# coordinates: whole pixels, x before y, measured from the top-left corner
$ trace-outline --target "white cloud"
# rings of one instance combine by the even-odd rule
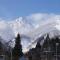
[[[58,17],[58,15],[55,15],[55,14],[46,14],[46,13],[44,14],[44,13],[37,13],[37,14],[33,14],[26,17],[27,20],[29,20],[32,24],[34,24],[35,27],[36,25],[40,25],[46,22],[45,21],[49,22],[49,21],[54,21],[54,20],[57,20]],[[60,15],[59,16],[60,16]],[[60,17],[59,17],[60,18]],[[32,21],[32,22],[31,21]]]
[[[7,41],[13,38],[14,34],[13,30],[12,29],[9,24],[5,21],[4,20],[0,20],[0,35],[3,39]]]

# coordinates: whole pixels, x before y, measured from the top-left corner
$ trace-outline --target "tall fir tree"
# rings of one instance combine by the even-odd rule
[[[41,50],[41,47],[40,42],[37,42],[36,48],[40,48]]]
[[[21,40],[20,35],[19,33],[15,39],[15,46],[13,50],[13,55],[15,58],[15,60],[19,60],[20,56],[21,58],[23,54],[22,49]]]

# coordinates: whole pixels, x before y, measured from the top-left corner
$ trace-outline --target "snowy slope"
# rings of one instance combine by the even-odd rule
[[[49,33],[50,35],[50,37],[54,37],[55,36],[60,35],[60,22],[59,24],[60,20],[55,20],[53,21],[45,21],[45,23],[43,22],[45,24],[40,24],[40,26],[39,27],[34,29],[28,33],[25,35],[27,35],[31,38],[31,42],[27,43],[29,44],[27,48],[26,47],[26,51],[27,51],[31,48],[35,47],[37,41],[35,42],[36,39],[45,34]],[[34,42],[34,43],[33,44],[33,42]]]
[[[59,21],[56,21],[52,22],[48,22],[43,25],[40,25],[38,28],[34,29],[25,35],[28,36],[29,36],[31,40],[30,42],[26,42],[28,43],[28,47],[26,46],[24,50],[25,51],[27,51],[31,48],[35,47],[37,40],[35,40],[39,38],[39,37],[44,35],[45,34],[49,33],[50,37],[54,37],[55,36],[60,35],[60,29],[59,31],[58,26],[60,26],[58,22]]]

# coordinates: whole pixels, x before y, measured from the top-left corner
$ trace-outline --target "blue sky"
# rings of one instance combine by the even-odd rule
[[[31,14],[38,13],[51,13],[60,14],[60,0],[0,0],[0,18],[8,19],[12,19],[22,16],[27,16]]]

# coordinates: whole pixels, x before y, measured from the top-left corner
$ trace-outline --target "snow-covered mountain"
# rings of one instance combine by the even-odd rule
[[[28,36],[30,36],[32,41],[31,42],[27,48],[27,50],[28,50],[36,46],[36,44],[39,38],[43,38],[41,39],[42,41],[40,41],[42,45],[42,43],[45,41],[43,40],[44,38],[43,37],[47,35],[45,34],[49,34],[50,38],[53,38],[55,36],[60,36],[60,31],[59,26],[60,28],[60,22],[59,24],[60,20],[58,23],[58,20],[55,20],[57,21],[47,23],[36,29],[35,29],[29,33],[28,32]]]
[[[38,14],[34,14],[24,17],[20,17],[14,20],[7,21],[5,20],[0,19],[0,35],[3,39],[4,40],[7,42],[7,41],[11,40],[15,40],[14,39],[18,32],[22,35],[21,36],[22,42],[21,40],[23,47],[23,51],[25,52],[31,48],[27,49],[27,48],[29,45],[33,45],[31,46],[34,47],[36,43],[32,44],[32,42],[33,42],[38,38],[43,35],[47,33],[51,34],[49,35],[51,36],[60,34],[60,15],[52,14],[46,14],[36,13]],[[13,41],[13,42],[14,42],[15,41]]]

